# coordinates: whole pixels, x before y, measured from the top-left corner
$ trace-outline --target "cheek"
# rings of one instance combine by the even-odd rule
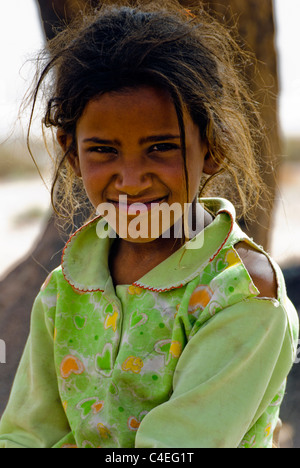
[[[83,183],[87,194],[89,199],[95,208],[101,203],[102,199],[102,195],[105,188],[109,180],[109,176],[105,170],[105,169],[99,167],[99,165],[87,164],[81,164],[81,174]]]
[[[185,190],[185,177],[184,164],[182,160],[174,161],[174,163],[170,164],[162,171],[158,172],[158,177],[171,189],[173,193],[181,192],[181,191]]]
[[[168,181],[169,185],[172,189],[173,194],[179,199],[184,202],[187,202],[187,197],[186,176],[183,165],[177,167],[173,167],[169,170],[168,177]],[[202,176],[202,168],[200,164],[199,166],[199,161],[195,161],[194,164],[187,165],[187,173],[189,193],[188,198],[188,202],[192,202],[198,194],[199,190],[200,183]]]

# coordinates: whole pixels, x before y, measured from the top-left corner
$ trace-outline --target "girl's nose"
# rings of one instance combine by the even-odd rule
[[[148,189],[152,186],[152,178],[151,174],[147,173],[143,167],[137,164],[135,165],[130,165],[122,167],[117,176],[115,182],[115,188],[120,192],[125,193],[128,195],[135,196]]]

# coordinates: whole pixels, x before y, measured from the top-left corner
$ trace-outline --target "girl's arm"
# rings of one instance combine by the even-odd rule
[[[57,380],[54,366],[53,343],[54,327],[48,312],[50,308],[49,305],[55,302],[55,291],[48,293],[44,291],[38,295],[33,308],[30,334],[16,375],[8,405],[0,422],[0,448],[44,448],[51,447],[70,431],[58,392]]]
[[[137,433],[136,447],[198,447],[203,448],[238,447],[244,436],[263,413],[273,400],[285,380],[293,361],[293,348],[288,317],[285,309],[275,300],[253,298],[231,306],[218,313],[205,324],[188,343],[179,360],[174,376],[174,391],[169,401],[157,407],[145,416]]]

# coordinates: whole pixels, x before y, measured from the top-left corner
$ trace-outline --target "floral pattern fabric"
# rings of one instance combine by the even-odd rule
[[[169,400],[174,405],[173,394],[176,395],[176,374],[183,352],[186,360],[196,337],[209,332],[210,326],[218,315],[230,321],[238,308],[239,320],[249,320],[249,304],[259,293],[234,247],[241,239],[256,245],[242,233],[234,222],[233,208],[219,201],[216,219],[221,216],[224,220],[221,245],[219,241],[220,231],[215,235],[218,239],[212,249],[214,253],[199,263],[196,249],[193,256],[194,266],[182,269],[180,287],[172,281],[172,268],[180,268],[179,253],[159,266],[155,274],[164,273],[164,290],[143,282],[113,287],[109,272],[105,274],[110,243],[103,247],[102,258],[89,250],[96,238],[97,220],[78,231],[68,243],[64,253],[62,266],[50,274],[42,288],[35,305],[42,315],[52,348],[53,362],[45,360],[44,365],[52,366],[60,401],[55,403],[64,409],[60,416],[65,433],[54,443],[44,440],[42,444],[59,448],[91,448],[157,446],[148,435],[151,417],[158,426],[160,418],[155,419],[155,407],[162,411]],[[274,370],[260,395],[245,431],[235,438],[234,446],[246,448],[272,446],[273,432],[276,425],[284,392],[286,376],[291,366],[298,334],[298,325],[296,313],[286,297],[283,280],[277,266],[273,264],[276,269],[278,284],[278,299],[265,300],[265,306],[281,312],[282,336],[274,363],[270,365]],[[84,276],[85,263],[73,261],[77,254],[91,262],[98,262],[93,273],[102,265],[102,286],[94,282],[91,288],[80,286],[77,279]],[[17,406],[12,397],[0,426],[0,445],[11,438],[8,427],[13,434],[12,423]],[[31,355],[20,368],[15,384],[16,401],[21,398],[20,381],[24,382],[24,369],[31,368],[27,360],[39,358]],[[201,446],[201,440],[190,436],[188,424],[182,446]],[[231,397],[236,400],[237,411],[242,411],[248,402],[239,393]],[[180,402],[189,399],[189,391],[185,393],[179,392]],[[223,431],[230,431],[231,424],[236,424],[232,413],[232,421],[228,420],[228,427],[223,427]],[[248,356],[252,356],[251,340],[247,338]],[[199,385],[199,398],[195,404],[201,408],[201,385]],[[257,379],[264,370],[257,368]],[[240,379],[246,379],[245,373],[241,370]],[[52,409],[43,402],[40,408]],[[227,348],[235,345],[228,339]],[[205,243],[213,244],[212,236]],[[33,330],[29,341],[35,339]],[[213,437],[208,445],[214,446]],[[203,337],[201,348],[206,345]],[[221,372],[216,370],[213,378]],[[239,363],[235,369],[243,368]],[[234,355],[231,349],[227,353]],[[252,381],[246,385],[255,385]],[[42,400],[46,395],[40,394]]]

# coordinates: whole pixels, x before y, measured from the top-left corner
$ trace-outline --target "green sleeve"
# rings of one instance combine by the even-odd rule
[[[30,334],[17,372],[7,407],[0,422],[0,448],[47,448],[52,446],[70,431],[58,392],[57,379],[54,366],[53,346],[54,324],[48,312],[55,302],[56,292],[48,293],[44,291],[38,295],[33,308]]]
[[[174,448],[179,447],[202,448],[237,448],[243,437],[270,404],[287,375],[293,362],[293,349],[288,318],[285,309],[277,301],[256,299],[249,299],[225,309],[214,316],[200,328],[187,344],[180,358],[174,375],[173,386],[173,393],[169,401],[155,408],[146,415],[141,424],[136,436],[136,447],[162,447]]]

